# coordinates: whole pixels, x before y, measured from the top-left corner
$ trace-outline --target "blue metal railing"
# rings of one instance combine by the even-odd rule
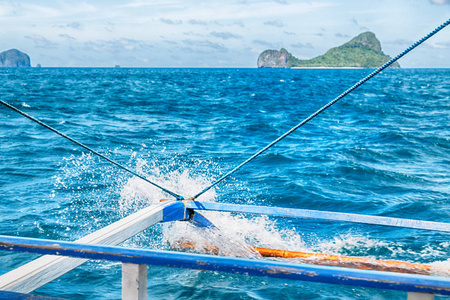
[[[282,262],[236,258],[176,252],[170,251],[140,249],[86,244],[40,239],[5,236],[0,234],[0,250],[8,251],[67,256],[79,258],[105,260],[126,263],[140,264],[223,272],[248,275],[337,284],[383,289],[437,294],[450,295],[450,278],[441,277],[405,274],[327,266],[321,266]]]

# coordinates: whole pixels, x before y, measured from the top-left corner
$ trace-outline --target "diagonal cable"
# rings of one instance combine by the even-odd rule
[[[178,200],[183,200],[184,198],[182,196],[170,191],[169,189],[164,188],[124,166],[105,156],[83,144],[77,141],[46,124],[30,115],[7,103],[1,100],[0,99],[0,103],[20,114],[27,118],[48,129],[77,145],[83,148],[105,160],[125,171],[145,181],[167,193],[174,197]]]
[[[188,199],[194,200],[207,191],[234,173],[248,163],[273,146],[296,130],[304,125],[328,108],[366,82],[412,50],[434,35],[445,27],[450,24],[450,18],[448,20],[428,34],[421,39],[417,41],[409,47],[395,57],[390,60],[367,76],[359,81],[351,87],[315,112],[282,135],[273,141],[253,155],[245,161],[221,177],[199,193]]]

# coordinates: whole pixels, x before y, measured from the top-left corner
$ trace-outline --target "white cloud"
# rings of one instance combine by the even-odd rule
[[[231,25],[236,25],[242,28],[246,27],[245,26],[245,25],[242,21],[238,20],[237,21],[233,21]]]
[[[162,42],[172,45],[178,45],[178,42],[169,40],[165,40]]]
[[[210,35],[215,37],[220,38],[224,40],[233,39],[238,39],[242,38],[242,37],[236,34],[234,34],[230,32],[218,32],[212,31],[214,32],[210,32]]]
[[[261,40],[253,40],[252,43],[254,44],[263,46],[269,48],[278,48],[278,45],[277,45],[273,43]]]
[[[51,41],[45,38],[44,36],[38,35],[34,34],[36,35],[26,36],[24,37],[27,39],[29,39],[33,41],[36,46],[37,47],[47,49],[54,49],[58,48],[58,44]]]
[[[123,51],[145,50],[149,49],[153,47],[152,45],[143,41],[136,40],[125,38],[119,38],[121,39],[109,40],[110,41],[105,40],[101,40],[89,41],[84,43],[84,49],[90,51],[99,51],[104,52],[117,53]]]
[[[104,27],[106,31],[110,32],[114,32],[115,30],[115,24],[111,22],[108,21],[106,24],[106,26]]]
[[[181,20],[174,20],[170,19],[160,18],[160,21],[166,24],[173,25],[179,25],[183,23]]]
[[[21,1],[20,3],[16,3],[9,1],[0,1],[0,16],[10,18],[27,20],[32,22],[40,20],[59,18],[66,19],[70,16],[95,12],[97,9],[92,5],[82,2],[63,1],[59,2],[40,1],[37,5],[35,1]]]
[[[441,5],[446,4],[450,4],[450,0],[430,0],[431,3]]]
[[[62,64],[69,62],[73,66],[79,58],[85,66],[90,59],[93,65],[98,65],[115,57],[129,58],[130,65],[145,61],[137,58],[147,58],[148,52],[159,57],[158,64],[172,63],[171,55],[177,58],[177,64],[186,66],[193,65],[213,65],[219,61],[238,61],[238,59],[221,59],[227,55],[239,53],[241,62],[245,62],[244,56],[252,61],[247,66],[251,66],[261,50],[287,48],[301,49],[301,55],[316,56],[341,43],[343,39],[355,36],[368,28],[375,33],[380,40],[386,53],[395,54],[407,41],[419,38],[418,34],[433,28],[448,17],[448,10],[438,4],[449,4],[450,0],[416,0],[412,5],[410,0],[397,0],[384,6],[376,2],[361,2],[357,0],[338,1],[250,0],[211,1],[201,0],[124,0],[106,1],[32,0],[10,1],[0,0],[0,26],[4,29],[0,34],[1,43],[8,49],[10,45],[41,56],[47,55],[49,62],[39,61],[50,67],[52,58]],[[444,30],[422,47],[445,52],[448,48],[449,30]],[[188,57],[184,55],[184,49],[195,53]],[[148,59],[148,65],[155,64],[155,59]],[[442,60],[436,60],[436,66],[442,66]],[[108,60],[101,55],[110,52]],[[85,51],[81,55],[75,51]],[[47,52],[41,49],[54,49]],[[118,64],[127,65],[126,61]]]
[[[183,32],[183,35],[190,36],[201,37],[205,37],[205,35],[204,34],[200,34],[197,32],[192,31],[188,32]]]
[[[9,1],[7,2],[1,2],[0,5],[0,17],[4,18],[6,17],[10,17],[16,15],[17,15],[17,13],[20,9],[20,4]]]
[[[283,27],[286,25],[282,22],[284,21],[278,20],[274,20],[272,21],[268,21],[264,22],[264,25],[267,25],[277,27]]]
[[[81,30],[82,25],[78,22],[72,22],[72,23],[65,25],[68,27],[74,29]]]
[[[349,38],[351,37],[347,34],[337,33],[336,32],[335,37],[342,38]]]
[[[198,25],[205,26],[209,24],[205,21],[190,19],[188,22],[189,24],[194,25]]]
[[[291,44],[291,47],[296,48],[307,48],[312,49],[314,48],[311,43],[307,43],[305,44],[301,43],[297,43],[295,44]]]
[[[435,48],[444,49],[450,49],[450,42],[442,42],[434,44]]]
[[[392,44],[404,46],[412,45],[414,42],[414,41],[406,39],[396,39],[392,41],[387,41],[386,44]]]
[[[61,37],[69,41],[76,41],[76,38],[70,35],[66,34],[59,34],[59,37]]]
[[[204,48],[210,48],[220,52],[226,52],[229,50],[222,44],[218,43],[214,43],[208,40],[196,40],[186,39],[182,41],[182,42],[191,47]]]

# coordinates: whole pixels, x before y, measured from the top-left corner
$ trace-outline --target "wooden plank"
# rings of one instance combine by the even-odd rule
[[[46,255],[0,276],[0,290],[4,290],[21,293],[29,293],[64,274],[87,261],[87,259],[83,259]],[[169,211],[172,206],[177,208],[177,210],[184,209],[184,206],[176,202],[165,202],[150,206],[112,224],[86,236],[76,241],[77,243],[92,244],[117,245],[156,223],[161,222],[164,218],[163,210]]]
[[[122,299],[126,300],[130,299],[137,300],[147,300],[147,265],[138,264],[122,263]]]
[[[240,274],[254,276],[259,276],[337,284],[374,288],[396,290],[408,292],[450,295],[450,278],[433,276],[354,269],[331,266],[323,266],[265,260],[237,258],[159,250],[128,248],[124,247],[83,244],[50,240],[0,236],[0,250],[19,252],[28,252],[42,254],[56,254],[87,259],[98,259],[112,261],[168,267],[187,268],[191,269]]]
[[[269,215],[283,217],[298,218],[318,220],[345,222],[359,223],[375,225],[398,227],[446,232],[450,232],[450,223],[446,223],[427,221],[407,219],[358,214],[322,211],[302,209],[281,208],[277,207],[257,206],[247,205],[229,204],[209,202],[186,201],[186,207],[189,209],[244,213]]]

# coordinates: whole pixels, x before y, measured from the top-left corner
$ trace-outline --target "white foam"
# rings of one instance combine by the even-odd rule
[[[417,250],[413,251],[406,245],[399,242],[385,241],[353,233],[337,233],[334,237],[315,239],[313,243],[307,243],[301,238],[301,234],[294,228],[281,228],[277,219],[268,217],[205,211],[201,213],[213,223],[219,230],[209,230],[196,227],[187,222],[175,222],[167,223],[162,226],[162,237],[168,244],[175,245],[181,241],[189,241],[192,248],[184,250],[205,253],[215,249],[217,254],[221,255],[253,258],[260,257],[256,252],[251,250],[250,246],[253,246],[303,252],[313,252],[326,254],[360,256],[378,259],[391,259],[406,260],[402,257],[413,255],[428,260],[433,257],[442,257],[445,253],[446,245],[440,245],[436,249],[427,244]],[[195,178],[187,171],[174,171],[165,173],[156,167],[152,172],[152,180],[158,180],[164,186],[177,192],[183,191],[187,194],[193,194],[201,190],[209,184],[209,179],[204,177]],[[123,201],[123,208],[129,207],[131,202],[136,203],[157,203],[165,194],[156,190],[136,178],[131,178],[123,187],[121,191],[121,201]],[[432,263],[433,273],[442,276],[449,276],[449,268],[450,260]],[[202,201],[215,201],[216,193],[213,189],[202,197]],[[365,255],[365,253],[379,253],[384,252],[384,257],[377,257]],[[139,166],[146,165],[139,162]]]
[[[174,245],[178,240],[187,240],[192,241],[197,245],[196,250],[202,250],[207,244],[219,248],[220,254],[232,256],[255,257],[255,251],[250,250],[249,246],[266,246],[304,250],[305,246],[299,235],[295,230],[279,230],[275,221],[271,220],[266,216],[255,216],[233,215],[229,213],[211,212],[200,212],[207,217],[220,231],[200,229],[186,222],[174,222],[163,225],[163,239]],[[136,167],[138,173],[147,168],[146,178],[174,192],[186,197],[196,194],[210,184],[211,179],[204,176],[192,176],[189,171],[181,170],[167,171],[166,168],[154,167],[149,171],[147,161],[137,159]],[[136,177],[132,177],[120,188],[120,208],[125,212],[135,207],[140,207],[159,202],[160,200],[169,197],[165,193]],[[215,201],[216,191],[212,189],[202,195],[201,201]]]
[[[287,227],[283,220],[266,216],[236,214],[206,211],[201,213],[211,221],[219,230],[209,230],[198,228],[187,222],[172,222],[159,225],[154,229],[158,232],[158,242],[151,241],[146,237],[137,238],[138,243],[131,242],[130,246],[138,246],[142,242],[151,247],[166,248],[168,243],[174,245],[177,241],[186,240],[194,242],[195,246],[194,252],[205,252],[205,248],[215,247],[220,255],[256,258],[260,256],[248,247],[253,246],[294,251],[369,257],[365,253],[383,253],[383,257],[370,257],[377,259],[393,259],[402,260],[406,257],[416,257],[415,262],[437,260],[432,263],[433,273],[442,276],[449,276],[450,260],[447,255],[450,246],[450,242],[433,245],[424,245],[413,250],[409,246],[399,242],[382,240],[355,233],[343,232],[330,237],[311,239],[307,242],[302,239],[303,232]],[[131,160],[135,165],[135,171],[142,174],[150,180],[174,192],[187,197],[194,195],[202,190],[211,183],[212,179],[209,174],[198,175],[189,171],[182,167],[174,169],[175,161],[169,161],[167,166],[158,165],[141,158],[138,153],[132,153]],[[132,212],[170,197],[164,192],[137,177],[129,178],[123,175],[123,181],[116,179],[116,185],[109,189],[115,189],[120,195],[119,199],[120,215],[128,215]],[[64,168],[68,175],[54,178],[56,186],[64,187],[90,168],[94,162],[92,155],[84,155],[68,159]],[[203,195],[200,201],[216,201],[216,192],[213,188]],[[197,162],[197,167],[204,169],[212,169],[206,162]],[[110,169],[106,176],[113,176]]]
[[[156,167],[151,170],[151,174],[143,174],[147,179],[173,192],[181,195],[187,198],[194,195],[205,188],[210,183],[203,177],[198,177],[194,178],[187,170],[164,171],[157,167]],[[174,198],[165,192],[148,183],[137,177],[131,177],[120,190],[120,209],[125,211],[132,207],[158,203],[161,199]],[[215,191],[212,189],[202,196],[202,201],[215,198]],[[147,165],[146,161],[138,159],[137,170],[138,173],[143,173],[142,168]]]
[[[431,263],[430,262],[431,270],[432,274],[437,276],[450,277],[450,259],[448,259],[444,261],[438,261]]]
[[[379,240],[366,237],[359,234],[347,233],[342,233],[344,234],[339,234],[326,240],[321,240],[316,244],[310,247],[312,251],[319,251],[325,254],[331,254],[338,255],[344,252],[350,253],[361,252],[372,252],[373,250],[377,250],[381,248],[387,248],[391,247],[391,252],[399,252],[403,251],[392,244],[384,242]]]

